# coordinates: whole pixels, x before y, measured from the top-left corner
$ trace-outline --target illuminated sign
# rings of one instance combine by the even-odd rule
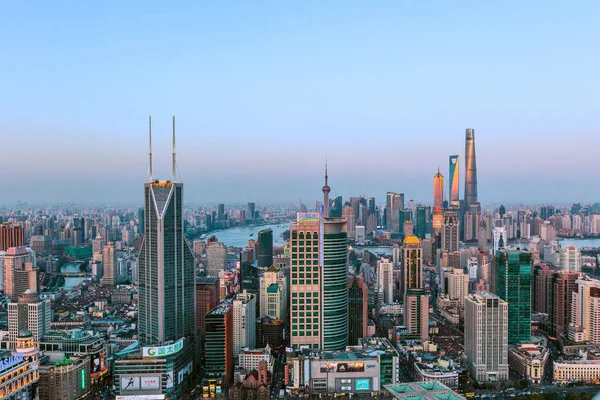
[[[364,363],[320,363],[320,372],[324,373],[335,372],[364,372],[365,368]]]
[[[318,212],[304,212],[300,213],[297,213],[297,222],[306,221],[319,221],[321,216],[322,215]]]
[[[140,382],[139,377],[135,376],[130,376],[128,377],[122,377],[121,380],[121,391],[139,391],[140,387]]]
[[[142,353],[143,357],[164,357],[172,355],[178,352],[183,349],[184,337],[173,344],[164,346],[150,347],[142,347]]]
[[[144,376],[142,377],[141,378],[141,390],[156,390],[160,389],[160,377],[158,376]]]
[[[375,368],[376,366],[376,364],[367,364],[367,368]]]
[[[81,371],[81,389],[85,389],[86,387],[85,371],[83,368]]]
[[[165,395],[120,395],[116,396],[116,400],[163,400],[165,399]]]
[[[370,379],[355,379],[355,390],[360,391],[358,390],[363,390],[365,391],[370,390],[371,386],[371,382]]]
[[[23,355],[21,354],[16,354],[9,357],[0,360],[0,370],[4,370],[9,368],[23,361]]]

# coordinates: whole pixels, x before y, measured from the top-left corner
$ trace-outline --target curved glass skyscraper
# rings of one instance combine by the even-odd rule
[[[322,267],[322,350],[342,350],[347,346],[348,330],[348,310],[347,269],[347,244],[346,221],[342,218],[326,218],[323,223],[322,246],[323,250]]]

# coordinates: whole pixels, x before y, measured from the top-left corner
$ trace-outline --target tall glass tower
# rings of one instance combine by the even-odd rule
[[[477,178],[475,147],[475,140],[474,129],[466,129],[465,148],[465,193],[464,197],[465,207],[469,210],[470,205],[478,203]]]
[[[150,149],[150,181],[144,184],[144,236],[139,257],[139,298],[138,329],[139,339],[142,345],[150,344],[154,345],[177,340],[183,337],[193,337],[195,322],[195,280],[193,255],[184,237],[183,222],[183,183],[166,180],[152,180],[152,153]],[[173,131],[173,181],[175,177],[175,135]]]
[[[460,207],[459,192],[459,155],[450,155],[449,158],[449,205],[452,207]]]
[[[499,297],[508,303],[508,344],[525,343],[531,341],[531,292],[532,270],[532,256],[530,252],[522,251],[517,251],[499,250],[496,254],[496,290]]]

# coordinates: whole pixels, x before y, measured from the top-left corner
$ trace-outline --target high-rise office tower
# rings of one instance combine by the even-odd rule
[[[438,171],[434,177],[434,202],[433,207],[432,226],[434,234],[436,235],[440,232],[443,220],[444,191],[444,179],[438,167]]]
[[[225,218],[225,211],[224,204],[220,203],[217,206],[217,218],[219,221],[223,221]]]
[[[348,277],[347,285],[348,287],[348,345],[350,346],[357,345],[360,338],[367,338],[368,318],[368,289],[366,284],[362,275],[352,275]]]
[[[347,233],[348,237],[353,238],[355,238],[356,234],[356,216],[352,207],[346,205],[346,206],[343,207],[342,216],[346,221],[347,225]]]
[[[220,296],[219,278],[215,277],[203,277],[197,279],[196,286],[196,323],[200,330],[202,338],[204,338],[206,333],[206,314],[219,304]]]
[[[98,234],[94,240],[92,240],[92,246],[93,254],[101,254],[106,243],[106,240],[99,235]]]
[[[347,274],[347,244],[346,221],[342,218],[331,218],[323,219],[321,213],[298,213],[297,222],[291,226],[291,287],[290,291],[291,317],[291,345],[296,348],[304,346],[326,350],[343,350],[347,344],[348,295],[346,278]]]
[[[434,181],[434,204],[433,202],[434,210],[434,215],[436,212],[441,213],[442,208],[444,200],[444,178],[439,169],[439,168],[433,179]]]
[[[219,272],[226,269],[227,265],[227,250],[226,246],[222,243],[217,241],[207,241],[206,253],[207,255],[207,265],[205,270],[206,276],[219,276]]]
[[[458,211],[454,209],[446,209],[443,213],[443,217],[441,235],[441,247],[442,251],[450,252],[454,252],[459,250],[459,232],[460,234],[459,226],[460,224],[458,216]]]
[[[460,207],[459,192],[459,155],[450,155],[449,158],[449,206],[455,208]]]
[[[258,232],[257,240],[258,264],[259,267],[269,267],[273,265],[273,232],[271,228],[265,229]]]
[[[139,289],[138,333],[139,341],[144,345],[159,345],[168,341],[175,341],[185,337],[193,339],[195,331],[195,285],[194,258],[184,236],[183,221],[183,183],[174,182],[176,173],[175,148],[175,120],[173,117],[173,181],[152,179],[152,169],[151,132],[150,136],[149,167],[150,182],[144,183],[145,232],[139,255]]]
[[[461,306],[464,306],[464,299],[468,294],[469,276],[464,273],[463,269],[455,268],[451,270],[453,271],[446,272],[447,285],[445,285],[446,290],[448,295],[450,299],[456,299]]]
[[[424,239],[426,234],[428,230],[427,223],[427,208],[424,206],[417,206],[416,213],[416,235],[420,240]]]
[[[507,381],[509,376],[508,351],[508,339],[507,332],[509,328],[508,307],[507,303],[494,294],[487,292],[476,292],[465,299],[465,328],[464,347],[467,364],[472,376],[478,383]]]
[[[112,242],[108,242],[104,247],[102,251],[103,275],[100,281],[101,285],[114,286],[116,282],[115,275],[117,263],[116,249]]]
[[[8,319],[9,341],[12,348],[15,345],[18,333],[23,330],[27,330],[31,332],[34,342],[39,345],[40,340],[46,333],[50,331],[51,323],[51,307],[50,300],[41,300],[35,291],[28,289],[21,295],[20,295],[17,302],[12,302],[8,304]]]
[[[227,386],[232,382],[234,367],[234,353],[233,349],[234,335],[233,309],[232,304],[222,303],[206,314],[206,323],[207,327],[206,334],[205,357],[205,379],[210,380],[214,379],[219,386]]]
[[[581,262],[581,251],[573,246],[566,246],[560,250],[560,268],[566,271],[579,272],[581,269],[582,260]]]
[[[12,299],[16,299],[28,289],[37,292],[37,279],[36,256],[32,249],[23,246],[8,248],[6,252],[0,256],[3,260],[0,260],[0,265],[3,265],[3,285],[4,295]]]
[[[24,235],[24,228],[5,222],[0,225],[0,251],[6,251],[12,247],[20,247],[25,246]]]
[[[324,198],[323,203],[323,215],[326,219],[330,216],[329,209],[330,204],[329,203],[329,194],[331,190],[328,184],[327,162],[326,160],[325,169],[325,183],[322,189],[323,194]]]
[[[495,288],[499,297],[508,302],[508,320],[509,324],[508,335],[508,344],[527,343],[531,340],[531,294],[532,272],[532,256],[530,252],[522,251],[517,251],[499,250],[496,254],[496,273]]]
[[[504,249],[508,244],[507,233],[505,227],[501,226],[502,227],[494,227],[492,231],[492,247],[491,251],[493,256],[500,250]]]
[[[329,216],[333,218],[342,218],[343,200],[342,196],[338,196],[331,202],[331,206],[329,210]]]
[[[248,215],[250,220],[254,220],[255,219],[256,205],[254,202],[248,202]]]
[[[383,302],[382,304],[393,304],[393,290],[394,286],[393,273],[393,264],[388,258],[383,258],[377,261],[377,281],[378,289],[381,294]]]
[[[568,336],[571,341],[578,342],[597,340],[594,344],[600,344],[600,337],[593,337],[592,333],[598,331],[598,325],[594,326],[592,324],[600,322],[600,311],[597,302],[594,298],[600,296],[596,293],[600,292],[600,280],[590,278],[586,275],[582,275],[576,282],[576,288],[572,295],[572,304],[571,308],[572,312],[571,319],[572,321],[568,329]]]
[[[547,334],[551,337],[559,339],[562,336],[567,336],[568,328],[572,318],[572,304],[573,292],[577,290],[577,286],[576,282],[579,275],[577,272],[565,271],[554,271],[549,280],[549,290],[547,294],[548,298],[548,308],[549,328]]]
[[[465,150],[465,192],[464,199],[465,205],[468,209],[470,205],[478,203],[477,182],[476,156],[475,153],[475,138],[474,129],[466,129]]]
[[[417,335],[424,340],[429,337],[428,326],[429,302],[429,298],[423,286],[423,267],[422,262],[423,256],[420,240],[415,236],[407,236],[403,242],[403,279],[404,311],[404,323],[410,333]]]
[[[233,346],[234,358],[237,359],[239,355],[240,350],[245,347],[254,348],[256,344],[256,297],[252,294],[245,291],[237,294],[233,303],[233,337],[234,335]]]
[[[404,193],[387,192],[386,201],[386,230],[394,232],[400,232],[401,227],[399,223],[400,211],[402,209],[404,209]]]
[[[78,240],[80,244],[87,240],[87,236],[85,228],[85,219],[82,217],[76,217],[74,218],[73,219],[73,226],[74,230],[76,230],[80,236]]]

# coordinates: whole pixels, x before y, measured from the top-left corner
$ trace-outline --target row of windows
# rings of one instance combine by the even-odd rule
[[[310,296],[318,297],[319,293],[317,292],[293,292],[292,295],[292,297],[312,297]]]
[[[311,308],[311,305],[292,305],[292,311],[296,311],[299,310],[304,311],[306,306],[306,310],[311,310],[317,311],[319,308],[318,304],[314,304]]]
[[[296,238],[303,239],[305,238],[310,239],[311,237],[313,238],[317,238],[319,237],[318,232],[313,232],[311,236],[311,232],[306,232],[306,234],[303,232],[298,232],[297,230],[293,230],[295,231],[292,231],[292,239],[298,239]]]
[[[292,326],[292,330],[293,332],[297,332],[299,328],[302,329],[310,329],[310,325],[305,325],[305,326],[293,324]],[[313,323],[312,328],[313,330],[318,331],[319,327],[319,325],[318,324],[314,325]]]
[[[306,313],[307,318],[308,317],[310,317],[314,315],[316,317],[318,317],[319,312],[308,312],[308,310],[305,314],[305,312],[293,312],[292,315],[294,317],[298,317],[298,314],[300,317],[304,317]]]
[[[304,299],[300,298],[302,299],[293,298],[292,300],[292,304],[298,304],[311,303],[311,299],[310,298]],[[313,298],[312,301],[312,303],[318,303],[318,299],[317,298]]]
[[[305,273],[293,273],[292,276],[292,278],[302,278],[300,279],[309,278],[319,278],[318,273],[313,273],[311,277],[311,273],[306,273],[306,275],[305,277]]]
[[[310,252],[318,253],[319,250],[318,247],[312,247],[312,251],[310,247],[306,247],[306,250],[305,247],[292,247],[292,252],[299,252],[303,253],[305,252],[309,253]]]
[[[310,253],[300,253],[298,254],[293,252],[292,255],[292,259],[299,259],[303,260],[306,258],[308,264],[309,259],[315,259],[317,260],[313,260],[313,264],[316,265],[315,261],[319,260],[317,259],[319,258],[317,253],[314,254]]]
[[[318,257],[312,259],[302,259],[302,261],[301,263],[296,259],[295,254],[293,254],[292,265],[293,266],[299,265],[302,266],[318,265],[319,265],[319,262]]]
[[[293,318],[293,323],[297,323],[299,322],[300,324],[309,323],[319,323],[318,318],[312,318],[312,321],[311,318]]]
[[[318,279],[312,280],[312,281],[307,279],[306,281],[302,279],[299,280],[293,279],[292,282],[293,285],[312,285],[318,285],[319,283]]]

